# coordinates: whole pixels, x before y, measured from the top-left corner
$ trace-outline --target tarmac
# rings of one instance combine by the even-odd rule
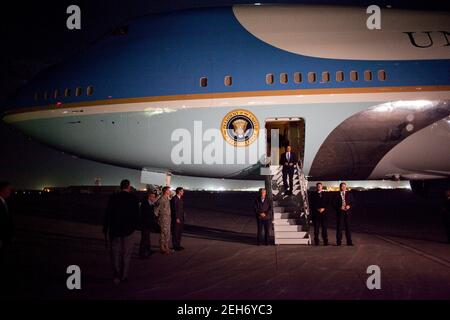
[[[329,246],[309,246],[287,245],[255,246],[256,223],[254,216],[246,210],[239,208],[241,201],[233,202],[229,210],[224,205],[228,200],[216,195],[207,198],[210,203],[196,203],[206,195],[190,196],[191,203],[187,206],[187,224],[182,245],[187,249],[166,256],[157,252],[148,259],[142,260],[137,256],[140,234],[135,232],[135,250],[132,260],[129,280],[116,287],[112,281],[109,259],[100,225],[80,219],[65,218],[55,213],[22,210],[16,215],[17,239],[8,255],[9,285],[1,290],[5,298],[16,299],[144,299],[148,300],[235,299],[269,300],[284,299],[325,299],[329,300],[358,299],[450,299],[450,245],[441,241],[404,236],[404,230],[400,236],[358,228],[353,234],[355,246],[335,246],[335,232],[330,227],[329,234],[331,242]],[[82,284],[81,290],[68,290],[66,284],[67,276],[66,270],[69,265],[77,265],[81,268]],[[381,273],[381,290],[368,290],[366,283],[368,277],[367,268],[372,265],[380,266]],[[153,250],[158,251],[158,233],[151,236]]]

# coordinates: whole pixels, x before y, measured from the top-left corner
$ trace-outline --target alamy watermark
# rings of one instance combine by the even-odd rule
[[[381,29],[381,10],[379,6],[375,5],[371,5],[366,9],[366,13],[371,15],[367,18],[366,23],[366,25],[369,30],[377,30]]]
[[[267,132],[264,130],[254,130],[244,123],[240,118],[235,121],[235,126],[230,128],[224,127],[220,129],[214,128],[209,128],[204,130],[202,121],[194,121],[194,127],[192,132],[184,128],[178,128],[173,131],[171,135],[171,141],[173,145],[171,152],[171,160],[173,164],[178,165],[184,164],[188,165],[197,164],[215,165],[256,164],[259,162],[263,167],[271,163],[276,163],[279,156],[279,129],[272,129]],[[265,136],[261,137],[260,134],[270,134],[270,137]]]
[[[66,281],[66,285],[69,290],[81,290],[81,270],[79,266],[77,265],[71,265],[67,267],[66,272],[69,276]]]
[[[81,10],[79,6],[77,5],[71,5],[67,7],[66,12],[66,13],[71,15],[66,19],[66,25],[69,30],[80,30],[81,28]]]
[[[367,267],[366,273],[371,275],[367,278],[366,283],[366,285],[369,290],[376,290],[374,289],[380,290],[381,288],[381,270],[379,266],[377,265],[371,265]]]

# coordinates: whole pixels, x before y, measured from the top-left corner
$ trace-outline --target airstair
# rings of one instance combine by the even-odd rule
[[[307,190],[308,186],[308,182],[300,166],[298,164],[295,169],[293,184],[293,194],[289,195],[284,191],[282,176],[282,166],[270,166],[272,178],[271,179],[271,191],[273,203],[273,221],[275,244],[295,244],[306,245],[311,244],[309,207]]]

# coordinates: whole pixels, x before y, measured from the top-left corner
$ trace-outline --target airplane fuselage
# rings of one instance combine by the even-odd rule
[[[382,30],[366,29],[364,8],[292,6],[233,6],[235,7],[183,11],[135,20],[72,59],[43,72],[23,88],[19,95],[6,104],[4,120],[31,136],[53,147],[81,157],[132,168],[194,176],[229,178],[250,178],[249,173],[265,155],[267,138],[264,128],[268,119],[302,118],[305,124],[304,157],[303,162],[305,173],[313,179],[321,180],[402,178],[407,179],[430,179],[450,177],[450,16],[445,13],[387,10],[382,12]],[[231,145],[227,139],[226,118],[248,112],[244,128],[255,130],[239,144]],[[229,147],[236,152],[253,148],[254,157],[228,159]]]

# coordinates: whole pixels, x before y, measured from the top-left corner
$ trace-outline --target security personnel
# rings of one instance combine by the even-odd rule
[[[175,192],[175,196],[171,200],[172,227],[172,241],[173,247],[175,251],[180,251],[185,249],[181,245],[181,240],[184,224],[185,217],[184,208],[184,203],[183,199],[184,191],[182,187],[178,187]]]
[[[323,185],[320,181],[316,185],[316,191],[312,194],[311,199],[312,216],[314,228],[314,242],[316,246],[319,245],[319,233],[321,227],[322,229],[322,238],[324,246],[328,246],[327,221],[327,209],[328,203],[326,194],[323,191]]]
[[[154,230],[155,219],[155,215],[154,210],[156,202],[157,195],[156,191],[149,191],[144,199],[141,203],[140,209],[141,215],[141,220],[140,218],[141,226],[141,237],[140,248],[139,253],[140,257],[144,259],[149,257],[153,253],[151,249],[151,238],[150,234],[153,228]]]
[[[169,247],[171,236],[171,212],[170,197],[171,191],[169,186],[165,186],[162,190],[162,195],[158,200],[155,209],[155,214],[158,218],[158,221],[161,229],[160,236],[160,250],[162,254],[170,254],[171,251]]]
[[[269,234],[271,219],[272,210],[272,206],[271,202],[268,198],[266,189],[261,188],[258,196],[255,200],[254,205],[254,209],[257,221],[257,245],[259,246],[262,240],[262,232],[264,228],[264,241],[266,246],[269,245]]]
[[[336,232],[337,246],[340,246],[342,241],[342,226],[345,230],[346,239],[347,246],[353,246],[351,235],[350,226],[350,217],[354,202],[353,196],[347,189],[346,183],[342,182],[340,185],[340,191],[336,196],[333,204],[336,211]]]

